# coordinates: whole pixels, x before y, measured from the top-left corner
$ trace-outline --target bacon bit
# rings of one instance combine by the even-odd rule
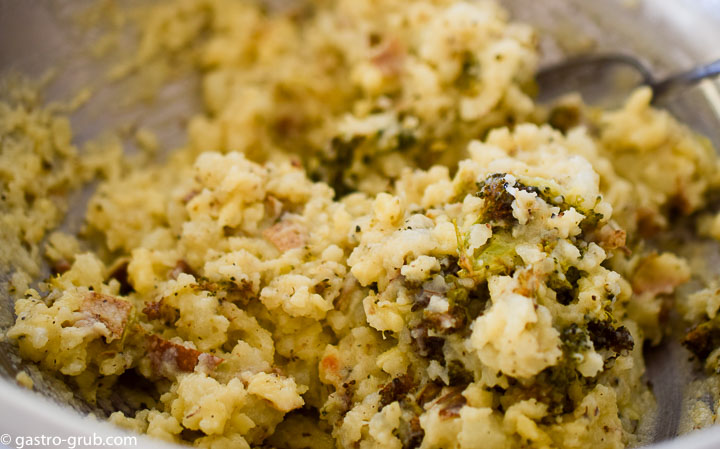
[[[51,269],[54,274],[62,274],[69,270],[71,267],[71,263],[67,260],[63,258],[56,261],[52,264]]]
[[[99,322],[105,325],[108,331],[105,337],[106,343],[121,338],[124,333],[127,324],[133,307],[129,302],[112,296],[101,294],[96,292],[92,292],[85,297],[81,306],[81,310],[86,317],[76,322],[77,325],[84,326],[91,326],[95,323]]]
[[[291,249],[300,247],[304,245],[306,240],[305,235],[305,230],[301,225],[286,221],[281,221],[263,231],[263,237],[269,241],[279,250],[284,252]]]
[[[290,162],[292,167],[297,168],[302,168],[302,164],[300,160],[292,158]]]
[[[378,49],[372,56],[370,60],[385,76],[391,77],[399,75],[403,69],[403,62],[405,55],[405,50],[399,40],[395,39],[389,39],[382,45]]]
[[[182,203],[185,204],[189,203],[192,199],[200,193],[200,191],[193,189],[182,197],[181,200]]]
[[[153,334],[148,337],[148,353],[154,372],[159,375],[171,378],[176,376],[180,372],[193,372],[198,364],[206,371],[212,371],[225,360],[209,353],[205,353],[165,339]]]
[[[453,388],[450,392],[437,400],[437,404],[442,406],[441,410],[438,413],[440,417],[445,418],[458,417],[461,409],[467,402],[466,398],[462,394],[462,388]]]
[[[417,396],[416,401],[417,404],[422,407],[428,402],[433,400],[441,393],[442,387],[440,384],[433,382],[429,382],[422,389]]]
[[[688,281],[690,277],[690,273],[688,268],[684,261],[668,253],[665,253],[661,255],[653,254],[643,259],[638,265],[632,277],[632,283],[633,291],[637,294],[648,294],[652,296],[660,294],[669,294],[673,292],[676,287]]]
[[[398,401],[404,398],[414,386],[413,378],[408,374],[406,374],[394,378],[380,389],[380,409],[389,404],[395,401]]]
[[[631,251],[626,246],[626,233],[624,230],[616,228],[609,224],[606,225],[594,232],[589,238],[600,246],[606,251],[611,251],[615,249],[621,249],[626,255],[630,255]]]
[[[175,280],[179,275],[183,273],[192,275],[197,278],[197,276],[195,272],[186,261],[181,259],[182,260],[178,260],[174,268],[169,272],[169,278]]]
[[[155,301],[147,303],[146,304],[142,311],[150,320],[161,318],[162,300],[158,300],[160,301]]]
[[[173,308],[166,305],[163,299],[159,299],[161,300],[146,303],[146,305],[142,311],[150,320],[161,319],[167,323],[171,323],[176,321],[175,311]]]
[[[133,292],[134,288],[129,281],[129,276],[127,271],[130,259],[126,257],[117,260],[111,267],[109,271],[110,273],[107,279],[116,279],[120,284],[120,289],[119,291],[121,295],[127,295]]]
[[[420,423],[418,416],[413,416],[409,422],[409,430],[407,434],[403,439],[403,448],[415,448],[420,447],[424,438],[425,432]]]

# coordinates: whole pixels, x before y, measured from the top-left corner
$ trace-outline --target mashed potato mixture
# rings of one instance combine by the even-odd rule
[[[163,439],[202,447],[347,448],[619,448],[640,443],[655,403],[644,379],[643,345],[659,343],[675,289],[692,277],[685,259],[647,244],[648,239],[704,206],[706,192],[720,182],[717,157],[711,145],[665,112],[650,107],[651,91],[639,88],[619,110],[597,111],[568,96],[549,109],[533,103],[533,76],[538,60],[535,32],[491,2],[324,0],[280,12],[232,0],[180,0],[149,7],[142,15],[140,49],[123,70],[130,74],[186,62],[201,76],[204,108],[189,120],[186,145],[161,164],[124,161],[121,145],[106,142],[78,151],[67,118],[22,94],[0,102],[1,264],[14,267],[16,322],[5,333],[25,358],[66,380],[87,403],[101,403],[119,386],[135,385],[129,404],[108,415],[113,423]],[[101,179],[87,207],[84,230],[79,236],[53,231],[64,215],[63,195],[95,177]],[[33,290],[28,285],[43,254],[56,273]],[[698,311],[709,302],[698,295]]]

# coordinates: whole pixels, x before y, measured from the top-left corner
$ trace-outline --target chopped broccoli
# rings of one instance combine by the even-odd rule
[[[587,273],[571,265],[564,274],[559,276],[553,276],[548,279],[546,283],[549,288],[555,291],[557,302],[564,305],[568,305],[577,298],[578,280],[583,276],[587,275]]]
[[[627,328],[623,326],[616,327],[609,321],[591,320],[587,326],[588,332],[590,337],[593,342],[595,349],[607,349],[619,354],[626,354],[634,348],[634,341],[632,336]]]
[[[547,122],[554,128],[559,130],[564,133],[580,124],[581,120],[581,112],[578,106],[574,105],[559,105],[552,108]]]
[[[720,347],[720,316],[696,325],[690,329],[683,339],[682,343],[685,347],[702,361],[704,361],[716,348]]]
[[[393,402],[403,399],[415,386],[415,385],[411,376],[407,374],[393,378],[390,382],[384,385],[380,390],[380,406],[381,410],[385,406]]]
[[[511,224],[514,220],[512,208],[512,203],[515,199],[507,190],[509,184],[505,177],[506,173],[497,173],[491,175],[482,182],[478,184],[478,189],[477,196],[485,200],[481,215],[481,221],[502,226]]]
[[[491,274],[495,275],[500,274],[512,274],[515,267],[522,264],[521,259],[516,255],[515,249],[517,242],[510,232],[506,231],[499,231],[494,233],[487,244],[482,248],[480,254],[472,261],[474,270],[484,270],[487,275]]]

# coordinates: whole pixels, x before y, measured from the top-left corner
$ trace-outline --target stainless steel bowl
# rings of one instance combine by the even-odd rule
[[[720,0],[502,0],[515,18],[533,24],[540,30],[543,64],[549,64],[571,53],[591,51],[621,51],[635,55],[648,62],[659,76],[720,57]],[[36,77],[52,66],[58,69],[57,76],[47,89],[47,99],[66,99],[81,86],[95,83],[103,69],[101,63],[90,58],[80,49],[95,37],[91,33],[72,27],[71,13],[86,4],[87,0],[71,2],[52,0],[23,1],[15,0],[0,0],[0,77],[12,70]],[[80,401],[60,382],[34,372],[35,389],[43,395],[26,391],[15,385],[15,374],[25,366],[10,343],[0,341],[0,440],[4,434],[15,436],[46,434],[63,437],[97,434],[102,437],[120,435],[121,431],[107,424],[82,416],[88,413],[104,413]],[[148,107],[106,107],[122,97],[119,88],[111,85],[102,87],[89,104],[71,116],[77,142],[83,142],[103,129],[139,123],[151,126],[168,147],[184,139],[179,123],[188,111],[198,107],[193,88],[196,80],[184,78],[160,92],[160,100]],[[683,396],[690,381],[700,375],[688,361],[688,354],[675,341],[669,339],[659,347],[647,351],[648,370],[659,405],[659,414],[647,440],[657,448],[720,448],[720,428],[712,428],[676,438],[679,423],[684,419]],[[720,83],[708,81],[673,98],[666,106],[679,118],[707,136],[720,148]],[[4,286],[0,284],[0,329],[6,329],[13,321],[12,302]],[[83,197],[79,195],[64,226],[71,230],[80,226]],[[160,447],[161,443],[138,437],[137,446]],[[0,282],[8,277],[8,272],[0,272]]]

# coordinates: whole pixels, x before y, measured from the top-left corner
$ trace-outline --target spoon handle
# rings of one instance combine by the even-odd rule
[[[717,60],[694,68],[688,71],[673,75],[651,85],[655,100],[671,91],[676,87],[692,85],[704,79],[720,75],[720,60]]]

